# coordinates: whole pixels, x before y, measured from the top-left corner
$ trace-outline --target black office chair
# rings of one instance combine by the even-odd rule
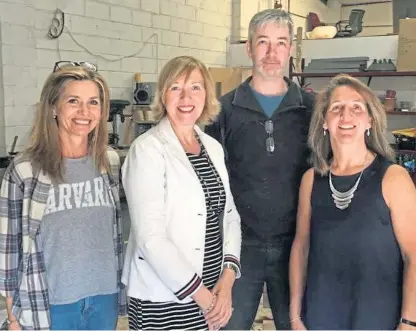
[[[363,27],[363,17],[365,13],[365,10],[359,9],[352,9],[349,16],[349,20],[342,20],[336,23],[337,33],[335,37],[335,38],[346,37],[351,37],[355,36],[362,31]]]

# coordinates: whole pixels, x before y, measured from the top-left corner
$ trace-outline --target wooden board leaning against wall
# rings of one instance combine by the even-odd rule
[[[251,74],[252,70],[251,68],[237,67],[222,68],[211,67],[209,70],[216,84],[215,88],[216,88],[217,97],[221,96],[236,88],[240,84],[246,80]]]
[[[218,98],[219,97],[231,91],[243,82],[250,76],[252,72],[252,68],[238,67],[232,67],[224,68],[210,67],[209,71],[215,83],[216,94]]]

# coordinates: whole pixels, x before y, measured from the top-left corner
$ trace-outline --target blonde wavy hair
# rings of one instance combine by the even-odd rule
[[[101,120],[88,136],[88,146],[89,154],[92,158],[98,170],[110,171],[109,161],[107,155],[107,150],[108,134],[107,123],[110,102],[108,85],[99,73],[80,67],[70,67],[68,68],[63,68],[49,75],[43,87],[38,105],[27,148],[22,152],[30,158],[33,168],[44,172],[50,177],[53,182],[62,182],[64,179],[64,164],[59,136],[59,128],[52,109],[58,109],[58,105],[65,88],[70,82],[77,81],[91,81],[95,82],[99,90],[102,110]]]
[[[196,69],[200,71],[203,78],[206,93],[205,104],[203,111],[196,123],[201,126],[211,124],[220,112],[220,106],[215,93],[215,85],[213,79],[206,66],[199,60],[190,56],[180,56],[169,60],[161,70],[158,80],[154,101],[151,107],[156,114],[158,120],[162,119],[166,114],[165,99],[166,93],[170,86],[181,76],[185,75],[187,79],[192,72]]]
[[[368,149],[373,152],[390,160],[394,160],[394,152],[387,140],[385,135],[387,124],[385,109],[379,99],[370,88],[357,79],[345,74],[341,74],[331,79],[330,83],[318,94],[310,126],[308,142],[312,151],[311,162],[316,172],[325,175],[328,173],[332,156],[332,149],[328,136],[324,136],[324,132],[323,127],[328,109],[330,105],[330,101],[333,93],[336,88],[342,86],[347,86],[358,92],[365,100],[368,112],[371,119],[371,132],[370,136],[365,135],[365,142]]]

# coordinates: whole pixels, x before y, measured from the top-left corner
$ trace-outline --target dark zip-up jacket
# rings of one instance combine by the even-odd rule
[[[265,121],[269,119],[254,96],[249,84],[251,76],[246,81],[234,90],[220,98],[222,109],[218,118],[215,123],[205,128],[205,132],[217,139],[223,146],[225,150],[230,179],[231,188],[237,208],[240,214],[243,238],[255,238],[266,240],[282,235],[294,235],[296,226],[296,217],[299,187],[302,175],[308,168],[309,150],[307,146],[307,139],[314,100],[313,95],[306,92],[289,80],[285,79],[288,85],[288,90],[281,103],[271,118],[274,124],[273,137],[275,141],[275,150],[273,154],[266,151],[266,140],[268,136],[264,126]]]

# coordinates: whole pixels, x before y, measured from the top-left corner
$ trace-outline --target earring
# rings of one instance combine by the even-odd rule
[[[367,131],[367,135],[369,138],[370,134],[370,129],[368,127]]]
[[[56,111],[57,110],[53,109],[53,118],[56,119],[57,118]]]
[[[326,136],[326,134],[327,130],[325,128],[323,131],[323,135]]]

